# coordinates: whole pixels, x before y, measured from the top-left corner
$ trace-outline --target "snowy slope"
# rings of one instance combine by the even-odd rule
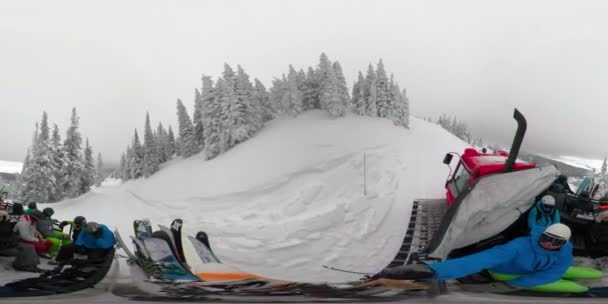
[[[12,174],[21,173],[23,164],[19,162],[9,161],[0,160],[0,173],[8,173]]]
[[[603,161],[602,159],[590,159],[574,156],[558,156],[542,155],[541,156],[570,165],[576,167],[583,168],[589,170],[595,170],[596,172],[600,172]]]
[[[443,184],[448,171],[441,161],[446,151],[462,151],[467,145],[435,124],[412,118],[410,131],[396,126],[386,119],[353,116],[333,120],[321,111],[312,111],[295,118],[287,118],[273,121],[256,136],[214,160],[206,161],[200,155],[187,159],[174,160],[164,165],[158,173],[149,178],[118,185],[110,183],[76,199],[54,204],[57,219],[85,215],[89,221],[98,221],[118,228],[123,236],[132,234],[132,219],[147,217],[155,224],[168,225],[173,218],[183,218],[184,232],[193,235],[200,230],[207,231],[217,254],[227,263],[249,272],[281,279],[313,281],[341,281],[356,278],[352,275],[324,269],[324,265],[366,272],[377,272],[393,258],[405,233],[412,202],[415,198],[444,197]],[[364,152],[366,154],[367,196],[363,192]],[[192,251],[187,249],[187,255],[192,258]],[[203,270],[203,266],[195,265],[196,269]]]

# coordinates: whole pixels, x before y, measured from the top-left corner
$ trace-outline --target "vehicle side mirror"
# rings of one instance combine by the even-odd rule
[[[452,154],[448,153],[446,153],[445,157],[444,155],[443,163],[447,165],[449,165],[451,163],[453,156]]]

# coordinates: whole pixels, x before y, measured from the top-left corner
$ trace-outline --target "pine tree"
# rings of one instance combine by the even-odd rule
[[[261,106],[255,98],[255,89],[249,78],[249,76],[240,65],[237,67],[237,71],[235,84],[235,91],[237,102],[233,110],[233,115],[235,123],[232,136],[237,144],[246,140],[256,133],[263,126],[262,117],[262,110]]]
[[[607,171],[608,167],[607,160],[608,162],[607,157],[604,157],[604,158],[601,168],[601,174],[602,176],[606,176]]]
[[[317,74],[313,68],[309,66],[306,78],[306,84],[303,91],[303,102],[304,110],[320,109],[319,101],[320,93],[320,86]]]
[[[196,143],[200,148],[204,144],[203,131],[202,113],[202,109],[203,105],[202,96],[198,89],[195,89],[195,104],[193,116],[192,118],[194,127],[194,138]]]
[[[81,182],[81,190],[80,195],[90,191],[91,187],[95,184],[96,178],[95,162],[94,160],[92,147],[89,145],[89,141],[87,137],[84,153],[84,171],[81,177],[82,181]]]
[[[55,180],[55,190],[56,190],[51,198],[51,201],[56,202],[62,200],[64,197],[65,188],[64,190],[65,181],[65,177],[67,168],[67,164],[65,160],[65,154],[61,142],[60,132],[58,126],[54,123],[53,129],[53,133],[51,141],[51,145],[53,153],[53,164]]]
[[[389,117],[390,115],[391,104],[390,97],[390,91],[388,78],[386,73],[384,67],[382,60],[380,58],[376,71],[376,89],[377,101],[378,117]]]
[[[281,100],[284,102],[283,107],[289,115],[295,116],[299,114],[303,111],[303,96],[302,92],[298,89],[298,78],[297,73],[291,64],[289,67],[289,72],[287,80],[287,89],[286,96]]]
[[[155,142],[156,142],[159,161],[159,163],[163,163],[167,161],[168,159],[167,150],[168,140],[168,135],[161,122],[160,121],[157,127],[156,132]]]
[[[186,109],[179,98],[177,101],[177,112],[179,127],[179,139],[180,143],[179,147],[181,156],[186,158],[192,156],[198,152],[196,142],[194,136],[194,128],[191,120],[188,114]]]
[[[219,140],[222,129],[222,121],[219,97],[219,90],[224,86],[223,79],[219,78],[216,82],[214,87],[211,87],[208,93],[204,97],[204,102],[205,106],[203,111],[204,133],[205,142],[204,147],[204,154],[206,159],[211,159],[220,153],[220,144]]]
[[[338,94],[340,101],[341,106],[345,107],[344,112],[347,109],[351,107],[350,102],[350,98],[346,82],[341,65],[338,61],[335,61],[333,65],[333,66],[336,76],[338,87]]]
[[[28,191],[25,197],[27,201],[33,201],[41,203],[48,203],[56,194],[56,188],[53,161],[54,157],[51,144],[50,131],[48,124],[48,116],[44,111],[40,127],[40,132],[37,137],[34,150],[35,152],[32,157],[28,162],[31,170],[28,175]]]
[[[363,74],[359,71],[357,80],[353,86],[351,104],[354,112],[359,115],[367,115],[367,110],[365,98],[365,80]]]
[[[102,183],[105,178],[104,167],[103,161],[101,153],[98,153],[96,169],[96,180],[95,185],[98,187],[100,187]]]
[[[229,79],[223,79],[219,78],[217,82],[217,91],[219,102],[218,101],[219,108],[219,112],[218,112],[220,120],[218,124],[219,127],[216,132],[217,134],[217,143],[220,154],[228,150],[235,142],[232,136],[232,129],[235,124],[235,119],[233,116],[233,110],[237,102],[236,99],[236,95],[234,91],[234,83]]]
[[[174,154],[175,155],[177,148],[174,133],[171,126],[170,125],[168,129],[167,140],[166,152],[167,158],[168,160],[172,158]]]
[[[131,150],[131,158],[129,159],[130,165],[129,164],[130,170],[130,175],[132,179],[136,179],[143,176],[143,166],[144,151],[139,139],[137,129],[135,129],[134,134]]]
[[[132,147],[128,145],[126,155],[126,163],[124,175],[125,176],[124,180],[126,181],[135,178],[132,176],[133,166],[134,156]]]
[[[364,98],[366,103],[367,116],[378,117],[377,99],[376,76],[375,72],[371,63],[368,67],[368,71],[366,75],[364,89]]]
[[[331,64],[329,64],[329,68],[327,73],[324,77],[322,84],[320,100],[321,108],[327,110],[332,117],[339,117],[344,115],[346,110],[346,106],[343,101],[340,95],[340,90],[337,77]],[[323,73],[324,67],[321,64],[320,69],[322,75]]]
[[[123,153],[121,157],[119,168],[118,177],[119,178],[124,182],[130,179],[129,171],[126,159],[126,156],[124,152]]]
[[[270,100],[270,95],[261,81],[256,78],[255,81],[255,97],[258,101],[261,106],[262,117],[262,121],[265,122],[270,120],[274,118],[275,114],[272,106]]]
[[[272,86],[270,90],[270,104],[276,117],[285,114],[287,110],[284,106],[285,102],[284,99],[286,99],[288,92],[288,88],[287,79],[284,74],[283,77],[279,79],[274,77]]]
[[[65,152],[65,159],[67,164],[66,169],[66,175],[64,186],[65,192],[66,190],[65,196],[72,198],[79,196],[81,194],[82,184],[82,177],[84,173],[84,166],[82,156],[82,138],[78,129],[79,127],[79,118],[76,113],[76,109],[73,107],[70,126],[66,132],[66,138],[63,145],[63,148]]]
[[[152,131],[149,115],[149,113],[146,113],[146,118],[144,136],[144,153],[143,174],[146,178],[150,176],[159,170],[159,160],[157,144],[154,138]]]

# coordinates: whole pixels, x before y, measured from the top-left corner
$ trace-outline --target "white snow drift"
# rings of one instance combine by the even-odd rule
[[[444,197],[443,184],[448,171],[441,161],[445,151],[462,151],[467,145],[435,124],[412,118],[410,130],[394,126],[389,120],[356,116],[334,119],[320,111],[312,111],[295,118],[287,118],[273,121],[256,136],[213,160],[205,161],[201,155],[169,162],[150,178],[131,181],[121,185],[110,183],[76,199],[54,204],[57,219],[85,215],[89,221],[97,221],[119,229],[124,237],[132,234],[132,220],[145,217],[150,218],[153,224],[169,224],[174,217],[184,219],[184,233],[193,235],[200,230],[206,231],[216,252],[224,262],[249,272],[280,279],[312,281],[344,281],[358,276],[323,269],[322,264],[364,272],[377,272],[392,259],[400,246],[407,226],[412,202],[415,198]],[[364,171],[366,171],[366,191],[364,195]],[[192,250],[186,253],[194,261]],[[204,265],[194,266],[203,271]]]

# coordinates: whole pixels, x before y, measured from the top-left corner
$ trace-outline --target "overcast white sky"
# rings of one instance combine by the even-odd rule
[[[127,144],[135,127],[142,128],[146,109],[154,122],[176,124],[175,103],[178,97],[192,108],[194,87],[199,87],[201,73],[219,75],[224,63],[241,64],[252,77],[259,77],[268,87],[273,77],[287,71],[289,63],[298,68],[316,64],[322,51],[341,62],[350,87],[358,72],[381,57],[400,85],[408,89],[413,115],[438,117],[441,113],[451,113],[468,122],[473,132],[488,141],[510,143],[515,128],[511,117],[513,108],[518,107],[528,118],[529,130],[523,149],[555,154],[600,157],[608,153],[604,132],[608,129],[608,1],[337,1],[333,0],[307,1],[152,1],[140,1],[0,1],[0,159],[21,161],[30,142],[34,124],[44,111],[65,131],[71,107],[76,106],[81,117],[82,131],[106,160],[117,160]]]

